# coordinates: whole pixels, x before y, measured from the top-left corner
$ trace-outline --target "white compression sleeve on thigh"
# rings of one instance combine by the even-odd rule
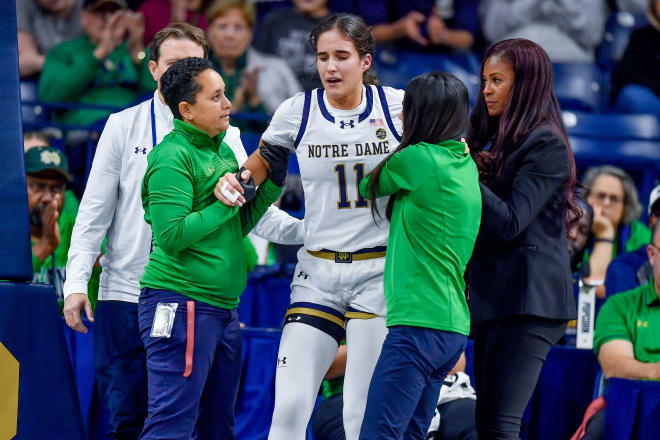
[[[343,389],[343,417],[346,440],[358,440],[365,410],[370,381],[380,354],[383,343],[387,334],[385,318],[378,317],[370,319],[350,319],[346,324],[347,356],[346,370]]]
[[[336,340],[328,334],[306,324],[298,323],[290,323],[284,326],[279,347],[275,386],[275,405],[268,440],[304,440],[307,426],[310,419],[322,380],[336,355],[338,347]]]

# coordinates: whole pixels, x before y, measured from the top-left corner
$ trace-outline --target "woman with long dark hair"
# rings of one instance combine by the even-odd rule
[[[370,199],[375,221],[379,214],[375,201],[377,197],[389,196],[385,214],[390,226],[384,277],[388,332],[371,381],[360,439],[425,439],[444,379],[460,357],[465,347],[470,328],[470,319],[465,294],[464,272],[473,250],[481,217],[481,199],[477,169],[461,140],[467,123],[469,101],[466,86],[451,74],[430,72],[414,78],[406,89],[403,102],[403,136],[400,144],[360,185],[361,194]]]
[[[482,88],[470,121],[468,140],[480,173],[483,208],[481,227],[468,272],[468,289],[474,339],[475,384],[478,397],[476,413],[477,430],[481,439],[518,439],[522,415],[534,389],[547,354],[564,333],[567,322],[576,315],[567,245],[567,210],[573,211],[572,222],[578,221],[581,212],[572,199],[576,180],[575,163],[567,138],[553,86],[552,65],[545,51],[536,43],[523,39],[511,39],[496,43],[488,49],[482,67]]]

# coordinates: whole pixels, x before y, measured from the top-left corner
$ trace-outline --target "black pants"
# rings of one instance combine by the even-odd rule
[[[602,440],[604,435],[605,420],[606,416],[606,412],[607,408],[603,408],[594,414],[589,420],[587,424],[586,429],[585,435],[582,440]]]
[[[550,349],[564,334],[567,322],[562,320],[553,320],[529,316],[518,316],[500,321],[493,321],[474,328],[474,373],[477,398],[476,407],[476,421],[479,440],[507,440],[519,438],[522,416],[537,383],[543,364]]]
[[[440,428],[433,440],[477,440],[474,418],[475,410],[475,400],[469,399],[457,399],[438,406],[441,417]],[[322,400],[317,409],[313,424],[314,433],[316,440],[345,440],[342,417],[342,410],[343,406],[342,393]]]
[[[345,440],[342,411],[343,411],[343,394],[337,394],[322,400],[319,404],[313,422],[313,429],[315,440]]]
[[[121,301],[98,301],[96,309],[94,336],[94,358],[97,388],[109,412],[109,425],[108,440],[134,440],[138,438],[147,415],[147,375],[145,350],[140,335],[137,316],[138,304]]]
[[[475,409],[476,401],[468,398],[463,398],[448,402],[438,406],[438,411],[441,416],[439,429],[433,438],[435,440],[478,440],[475,424]]]

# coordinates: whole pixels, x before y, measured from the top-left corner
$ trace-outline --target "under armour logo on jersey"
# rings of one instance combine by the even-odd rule
[[[287,357],[286,356],[281,358],[278,357],[277,360],[277,367],[286,366],[286,361]]]
[[[142,152],[143,155],[146,155],[147,153],[147,148],[143,148],[135,147],[135,149],[134,153],[137,154],[140,152]]]
[[[302,319],[301,316],[297,315],[293,316],[289,316],[287,319],[288,322],[300,321]]]
[[[309,278],[309,275],[306,273],[302,271],[301,270],[297,276],[299,278],[304,278],[305,280]]]
[[[346,121],[340,121],[340,127],[341,129],[345,129],[346,127],[353,128],[354,128],[354,122],[353,120],[350,120]]]

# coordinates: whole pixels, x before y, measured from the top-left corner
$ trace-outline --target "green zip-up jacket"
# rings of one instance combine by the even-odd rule
[[[181,120],[174,119],[174,129],[149,154],[147,167],[142,184],[142,200],[147,223],[151,224],[153,233],[153,250],[139,286],[174,291],[208,304],[227,309],[235,309],[247,282],[247,263],[243,240],[272,203],[279,197],[282,190],[268,179],[260,186],[256,198],[242,207],[228,207],[215,198],[213,191],[219,178],[229,172],[238,172],[238,163],[231,149],[223,140],[224,132],[214,138]]]
[[[387,326],[406,325],[436,329],[469,335],[470,317],[465,295],[464,271],[472,253],[479,229],[482,209],[477,167],[461,142],[450,140],[437,145],[422,142],[408,147],[392,156],[382,169],[376,190],[377,197],[393,195],[395,199],[391,220],[384,276],[384,286],[387,311]],[[367,198],[371,175],[360,182],[360,193]]]

